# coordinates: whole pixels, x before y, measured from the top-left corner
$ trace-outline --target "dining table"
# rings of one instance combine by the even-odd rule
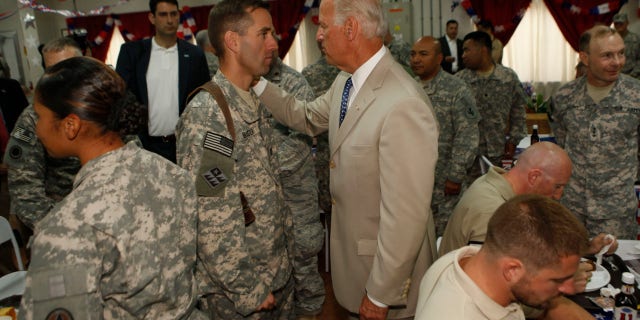
[[[614,254],[610,255],[605,255],[602,260],[602,266],[608,274],[608,277],[602,277],[602,273],[598,274],[597,280],[587,285],[587,291],[579,294],[568,296],[567,297],[579,305],[590,313],[598,320],[613,320],[613,312],[604,310],[589,299],[589,297],[595,298],[601,296],[601,288],[608,288],[610,284],[612,288],[621,289],[622,280],[622,272],[629,272],[634,274],[636,281],[634,294],[637,300],[640,301],[640,287],[637,286],[640,282],[640,241],[636,240],[628,240],[618,239],[618,248]],[[587,256],[586,259],[596,260],[594,256]],[[608,281],[603,281],[603,278]]]

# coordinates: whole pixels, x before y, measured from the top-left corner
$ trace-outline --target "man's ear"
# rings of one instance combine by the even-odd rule
[[[346,20],[344,26],[344,32],[347,39],[351,41],[355,39],[359,31],[359,26],[358,22],[355,18],[350,16]]]
[[[588,66],[588,53],[583,51],[580,51],[579,54],[579,60],[586,66]]]
[[[70,114],[62,120],[62,125],[65,135],[68,140],[72,140],[76,139],[79,133],[82,126],[82,122],[80,118],[75,114]]]
[[[148,16],[148,18],[151,24],[155,26],[155,17],[153,13],[149,13]]]
[[[530,169],[527,173],[527,178],[529,185],[534,185],[536,181],[540,179],[542,176],[542,172],[540,169],[534,168],[535,169]]]
[[[223,38],[224,40],[225,47],[231,51],[231,52],[236,53],[239,51],[239,34],[235,32],[231,31],[226,31]]]
[[[500,263],[500,267],[502,270],[502,274],[504,279],[506,283],[508,283],[512,285],[516,283],[523,278],[526,272],[525,268],[523,264],[519,259],[511,258],[508,257],[503,259]]]

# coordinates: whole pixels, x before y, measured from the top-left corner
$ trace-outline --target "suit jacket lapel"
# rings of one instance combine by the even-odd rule
[[[338,129],[340,106],[341,97],[337,97],[337,105],[333,109],[334,124],[337,128],[336,132],[330,144],[331,150],[331,156],[335,153],[358,121],[375,99],[376,95],[375,91],[381,87],[384,81],[385,75],[390,65],[394,61],[388,50],[378,64],[374,68],[355,97],[347,112],[342,124]],[[347,78],[341,82],[343,88]],[[336,100],[334,94],[334,104]]]
[[[187,91],[186,93],[187,80],[189,77],[189,67],[190,56],[186,44],[182,42],[179,38],[177,43],[178,49],[179,62],[178,66],[179,70],[178,81],[179,83],[180,115],[185,107]]]
[[[137,69],[137,73],[138,85],[142,93],[143,101],[144,105],[148,107],[149,103],[147,87],[146,75],[150,60],[151,50],[151,43],[152,39],[147,39],[142,42],[142,48],[140,60],[136,67]]]

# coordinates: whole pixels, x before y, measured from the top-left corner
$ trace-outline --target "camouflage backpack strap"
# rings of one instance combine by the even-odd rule
[[[192,91],[188,96],[187,103],[201,90],[205,90],[213,96],[222,112],[224,116],[227,128],[231,136],[234,141],[236,140],[235,129],[232,117],[231,116],[230,110],[223,93],[219,86],[212,81],[209,81]]]

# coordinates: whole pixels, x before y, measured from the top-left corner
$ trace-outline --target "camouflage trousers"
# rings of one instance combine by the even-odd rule
[[[326,213],[331,213],[331,198],[329,184],[330,177],[329,163],[330,151],[328,141],[328,133],[325,132],[317,137],[317,151],[315,165],[318,182],[318,200],[320,208]]]
[[[294,246],[293,276],[295,283],[295,311],[297,315],[315,315],[320,313],[323,305],[325,294],[324,283],[318,271],[318,254],[322,248],[323,242],[323,231],[318,208],[318,191],[313,158],[309,155],[289,171],[282,171],[280,175],[285,201],[292,213],[293,220]]]
[[[286,285],[278,291],[273,292],[276,302],[276,307],[271,310],[267,310],[253,313],[245,317],[237,313],[233,302],[227,298],[224,294],[216,293],[200,299],[200,309],[207,315],[209,319],[232,320],[240,319],[271,320],[295,320],[293,291],[294,287],[294,283],[291,277]]]
[[[459,200],[461,195],[466,188],[464,183],[459,195],[444,195],[444,185],[440,190],[436,190],[439,194],[434,193],[432,197],[432,204],[431,206],[435,225],[436,229],[436,237],[439,237],[443,235],[447,224],[449,219],[452,214],[455,207]]]
[[[636,240],[638,233],[638,224],[635,215],[629,215],[625,217],[604,219],[593,219],[587,216],[580,214],[576,214],[576,216],[585,226],[589,233],[590,238],[602,233],[606,233],[614,235],[617,239],[629,239]]]

